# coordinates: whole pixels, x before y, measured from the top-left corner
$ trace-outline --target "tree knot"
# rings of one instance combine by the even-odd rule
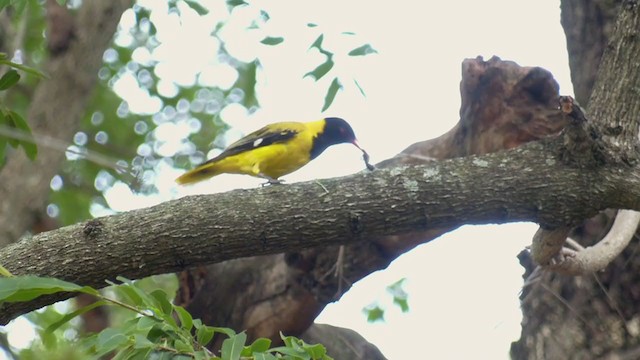
[[[571,96],[559,96],[559,107],[562,113],[568,120],[568,124],[562,132],[563,141],[560,147],[559,152],[560,160],[567,164],[571,164],[583,167],[586,166],[599,166],[604,165],[607,161],[604,144],[600,133],[598,129],[594,127],[586,116],[584,111]]]

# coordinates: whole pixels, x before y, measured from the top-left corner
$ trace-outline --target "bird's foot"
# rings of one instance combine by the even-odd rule
[[[261,184],[262,187],[269,185],[283,185],[285,181],[285,180],[276,179],[263,175],[259,176],[267,180],[267,182]]]

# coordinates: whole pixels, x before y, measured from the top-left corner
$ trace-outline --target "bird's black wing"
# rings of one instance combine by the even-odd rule
[[[221,159],[258,148],[278,143],[282,143],[291,139],[297,135],[299,131],[295,129],[281,128],[275,128],[267,126],[244,137],[232,144],[216,157],[207,161],[206,163],[221,160]]]

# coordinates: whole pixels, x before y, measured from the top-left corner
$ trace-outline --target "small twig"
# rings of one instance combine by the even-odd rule
[[[325,193],[320,196],[323,196],[329,193],[328,189],[319,181],[316,179],[313,181],[320,186],[325,192]]]
[[[565,306],[572,313],[581,321],[590,328],[595,331],[596,330],[593,325],[594,324],[589,323],[586,318],[585,318],[572,307],[567,301],[557,293],[547,286],[544,282],[540,282],[540,286],[545,290],[547,291]]]
[[[117,300],[105,297],[101,295],[97,295],[98,298],[107,302],[110,302],[114,304],[122,307],[137,313],[143,316],[150,317],[155,319],[159,321],[163,321],[162,319],[158,317],[152,312],[146,312],[130,305]]]
[[[5,125],[0,125],[0,136],[4,136],[16,140],[28,142],[58,151],[72,153],[96,164],[113,170],[121,174],[126,174],[130,176],[135,180],[136,176],[126,166],[122,166],[108,157],[93,151],[88,150],[85,152],[75,150],[69,147],[70,144],[60,140],[44,135],[30,134]]]
[[[625,324],[625,328],[627,329],[627,332],[629,332],[628,322],[625,319],[623,315],[621,310],[615,300],[609,293],[605,288],[598,276],[594,272],[593,276],[596,282],[605,295],[606,299],[608,300],[609,304],[615,311],[619,317],[621,322],[621,323]]]

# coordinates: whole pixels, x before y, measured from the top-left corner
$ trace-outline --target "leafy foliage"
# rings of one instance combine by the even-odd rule
[[[107,297],[92,287],[82,286],[57,279],[29,276],[0,278],[0,304],[7,302],[28,301],[43,295],[65,292],[90,294],[98,298],[95,302],[66,314],[59,314],[52,312],[39,314],[41,323],[48,323],[41,332],[43,348],[48,353],[47,358],[71,351],[59,338],[56,333],[76,317],[97,307],[108,305],[124,309],[137,315],[120,325],[104,329],[100,333],[77,339],[75,356],[97,359],[112,355],[114,359],[139,359],[148,358],[152,354],[159,358],[177,358],[235,360],[241,359],[277,359],[306,360],[315,359],[330,360],[325,347],[319,344],[311,345],[295,337],[281,335],[284,345],[272,348],[270,339],[258,338],[252,343],[247,345],[247,335],[243,332],[237,333],[232,329],[209,326],[194,318],[182,307],[171,303],[168,294],[160,289],[146,291],[136,282],[119,277],[120,284],[110,283],[114,286],[108,289],[115,294],[118,299]],[[223,340],[219,357],[206,348],[216,336],[227,337]],[[38,350],[30,349],[23,354],[27,358],[37,358]]]
[[[317,81],[321,79],[331,71],[334,67],[335,63],[334,59],[335,53],[327,49],[324,43],[324,34],[320,34],[312,44],[311,44],[309,49],[315,49],[325,56],[325,61],[320,64],[314,69],[306,73],[303,77],[310,77]],[[335,77],[332,81],[327,89],[323,106],[321,111],[326,111],[333,103],[336,97],[338,91],[344,88],[339,78],[340,77]],[[350,51],[347,55],[350,56],[363,56],[378,53],[370,44],[365,44]],[[361,94],[365,97],[365,92],[355,78],[353,79],[354,83]],[[312,29],[317,26],[316,24],[310,23],[306,25]],[[356,35],[352,32],[343,32],[342,35]]]
[[[387,293],[391,295],[393,305],[398,306],[403,313],[409,312],[408,298],[408,294],[403,287],[405,280],[407,279],[403,278],[386,287]],[[363,308],[363,311],[367,317],[367,321],[371,322],[384,321],[385,307],[376,301]]]
[[[14,148],[21,146],[28,157],[33,160],[37,157],[37,147],[31,135],[31,130],[24,118],[17,112],[7,107],[6,105],[0,104],[0,167],[4,162],[5,156],[5,152],[7,144]],[[6,94],[2,93],[16,86],[22,77],[16,69],[39,78],[45,77],[44,75],[36,70],[27,66],[15,63],[9,60],[7,54],[0,53],[0,66],[7,66],[11,68],[0,77],[0,96],[6,96]]]

